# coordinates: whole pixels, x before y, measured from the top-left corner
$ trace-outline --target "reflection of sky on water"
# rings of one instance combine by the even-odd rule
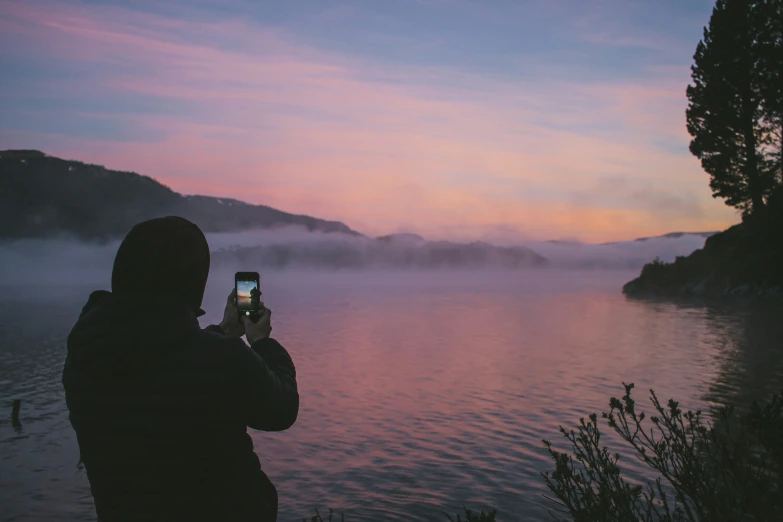
[[[275,275],[265,279],[265,299],[274,310],[273,335],[288,348],[296,364],[302,400],[299,419],[291,431],[273,434],[251,432],[263,466],[281,492],[281,520],[296,520],[310,513],[314,505],[345,509],[347,519],[430,521],[444,510],[455,513],[460,506],[497,507],[504,519],[546,520],[545,489],[538,473],[553,468],[540,444],[543,437],[562,447],[557,424],[572,428],[583,415],[606,410],[609,397],[622,394],[621,381],[636,383],[637,408],[649,413],[648,390],[653,387],[663,401],[675,397],[685,409],[706,408],[725,401],[744,403],[783,385],[783,332],[779,308],[685,304],[625,299],[618,290],[626,275],[541,273],[493,275],[399,274],[389,276],[344,273]],[[60,381],[66,335],[87,295],[87,289],[61,296],[55,289],[52,300],[30,317],[27,294],[7,297],[0,307],[0,404],[22,397],[22,430],[13,431],[8,414],[0,416],[0,477],[13,477],[0,492],[0,503],[20,520],[55,519],[93,520],[85,472],[76,470],[78,451],[67,418]],[[234,272],[210,274],[202,325],[219,321]],[[638,461],[630,456],[619,463],[633,477],[643,477]]]

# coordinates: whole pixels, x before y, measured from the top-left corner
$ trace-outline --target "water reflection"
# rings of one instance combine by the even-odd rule
[[[713,340],[719,348],[716,357],[719,361],[719,372],[714,381],[706,398],[712,404],[733,404],[742,409],[746,408],[755,400],[766,400],[775,393],[783,391],[783,381],[780,377],[783,373],[783,309],[779,306],[753,305],[741,308],[734,306],[724,307],[720,309],[710,308],[708,317],[723,338]]]
[[[621,394],[620,381],[635,382],[641,398],[650,387],[693,408],[730,401],[742,403],[780,388],[783,371],[781,308],[626,300],[617,290],[626,276],[537,275],[530,278],[399,275],[378,277],[333,274],[328,277],[313,275],[262,279],[265,301],[275,305],[275,335],[289,348],[296,362],[301,385],[302,406],[297,424],[288,433],[252,434],[266,471],[278,485],[281,497],[281,520],[299,520],[315,506],[340,507],[353,520],[430,520],[445,509],[454,512],[462,505],[496,507],[504,519],[547,519],[544,490],[538,473],[551,467],[539,440],[556,437],[558,424],[573,426],[581,415],[605,410],[609,396]],[[9,415],[0,415],[0,502],[16,520],[93,519],[86,477],[76,467],[78,453],[64,408],[60,374],[67,332],[89,290],[63,288],[42,305],[21,294],[6,291],[0,313],[0,405],[22,397],[22,431],[13,431]],[[210,277],[203,324],[217,320],[232,277]],[[622,462],[638,477],[644,472],[632,458]]]
[[[715,373],[702,398],[703,402],[713,408],[729,404],[745,410],[754,401],[763,401],[783,390],[783,308],[780,302],[679,300],[671,301],[636,299],[629,298],[629,302],[638,302],[659,314],[672,307],[681,318],[691,318],[694,326],[702,322],[704,327],[695,341],[700,350],[711,353],[711,365]]]

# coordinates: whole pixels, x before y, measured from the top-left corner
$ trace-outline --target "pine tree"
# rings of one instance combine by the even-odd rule
[[[694,55],[694,64],[691,69],[693,82],[687,89],[689,104],[686,114],[688,130],[692,137],[690,151],[701,160],[702,167],[712,178],[710,184],[714,197],[726,198],[726,204],[739,208],[745,215],[764,208],[765,203],[775,184],[767,149],[774,133],[762,107],[765,91],[770,89],[764,83],[763,62],[760,58],[759,34],[761,30],[759,1],[749,0],[717,0],[708,25]]]
[[[759,63],[763,117],[770,130],[769,134],[763,137],[765,150],[774,181],[778,185],[783,184],[783,31],[783,0],[759,0],[756,19],[759,28],[758,41]]]

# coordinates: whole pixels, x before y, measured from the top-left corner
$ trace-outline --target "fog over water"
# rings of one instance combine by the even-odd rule
[[[224,261],[212,265],[200,325],[218,322],[236,270],[259,270],[264,301],[273,309],[273,334],[290,352],[296,365],[301,397],[300,417],[290,430],[280,433],[250,432],[263,466],[280,491],[280,521],[296,521],[312,513],[312,508],[345,510],[347,520],[431,521],[462,507],[498,508],[500,520],[548,520],[546,490],[539,473],[553,468],[540,442],[547,437],[563,450],[558,424],[573,427],[581,416],[607,409],[608,397],[622,394],[621,381],[636,382],[638,405],[647,412],[646,390],[653,387],[662,399],[679,399],[684,408],[709,408],[728,402],[746,404],[783,386],[783,329],[778,308],[730,303],[685,303],[628,299],[620,293],[621,285],[638,274],[638,269],[569,270],[567,261],[605,259],[625,253],[628,263],[643,257],[683,255],[695,242],[673,240],[657,252],[648,242],[600,247],[544,244],[531,247],[551,260],[551,267],[514,270],[270,270]],[[11,427],[9,415],[0,413],[0,506],[9,521],[95,520],[86,473],[76,467],[78,448],[69,422],[60,379],[68,334],[91,289],[109,289],[111,265],[118,244],[89,245],[63,240],[17,242],[0,246],[0,406],[9,409],[12,399],[22,399],[21,427]],[[261,241],[316,244],[333,238],[296,231],[209,236],[214,251]],[[621,468],[637,481],[647,476],[637,460],[607,436],[611,450],[622,453]],[[362,238],[339,239],[362,243]]]
[[[382,242],[376,239],[336,234],[313,233],[300,228],[280,229],[206,235],[213,254],[213,267],[229,268],[236,263],[243,264],[236,270],[251,269],[246,264],[251,263],[256,251],[268,255],[271,250],[278,255],[285,254],[287,264],[281,268],[319,268],[330,267],[325,262],[326,258],[335,254],[356,254],[357,259],[344,267],[351,268],[382,268],[388,270],[418,268],[404,261],[426,246],[441,244],[433,241],[424,242],[403,237],[390,242]],[[106,281],[120,240],[114,240],[102,243],[88,243],[64,238],[60,239],[30,239],[0,243],[0,284],[23,284],[30,281],[36,281],[41,284],[68,284]],[[684,236],[677,238],[653,238],[643,241],[630,241],[603,245],[545,242],[528,242],[524,246],[547,259],[552,268],[639,269],[645,263],[659,257],[665,261],[672,261],[675,256],[686,255],[703,246],[704,238],[697,236]],[[495,263],[491,255],[476,262],[454,268],[504,268],[503,264]],[[260,271],[280,269],[282,265],[265,266],[261,261],[255,269]]]
[[[588,244],[541,242],[537,243],[527,243],[526,245],[545,257],[555,266],[563,268],[603,268],[638,269],[657,257],[666,262],[672,262],[678,256],[686,256],[704,246],[705,238],[695,235],[684,235],[678,238],[656,237],[643,240],[625,241],[608,244]]]

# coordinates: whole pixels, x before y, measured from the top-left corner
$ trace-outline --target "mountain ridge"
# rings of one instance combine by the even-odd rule
[[[109,169],[103,166],[59,158],[34,149],[0,150],[0,239],[42,238],[63,235],[92,240],[104,240],[121,237],[137,222],[159,216],[175,214],[192,220],[206,232],[236,232],[290,226],[302,226],[308,231],[345,234],[357,237],[367,237],[342,223],[283,211],[264,205],[258,205],[227,197],[181,194],[149,176],[128,171]],[[688,236],[710,237],[716,232],[673,232],[658,236],[637,238],[632,240],[593,244],[576,241],[550,240],[542,243],[567,246],[615,245],[632,241],[643,242],[652,239]],[[380,236],[374,239],[395,243],[433,242],[415,233],[400,232]],[[496,248],[493,244],[480,241],[466,243]],[[464,244],[451,241],[442,241],[444,246]]]
[[[123,236],[132,226],[141,221],[166,215],[179,215],[194,222],[206,232],[230,232],[300,225],[310,231],[363,236],[343,223],[281,211],[265,205],[257,205],[233,199],[199,195],[184,195],[148,176],[133,172],[108,169],[102,166],[50,156],[38,150],[0,150],[0,239],[14,239],[68,235],[90,240],[104,240]]]
[[[708,232],[672,232],[654,236],[640,237],[630,240],[624,240],[600,243],[598,245],[602,246],[611,245],[615,245],[620,243],[635,242],[643,242],[655,239],[678,239],[684,236],[694,236],[704,238],[708,238],[720,232],[717,231],[712,231]]]

